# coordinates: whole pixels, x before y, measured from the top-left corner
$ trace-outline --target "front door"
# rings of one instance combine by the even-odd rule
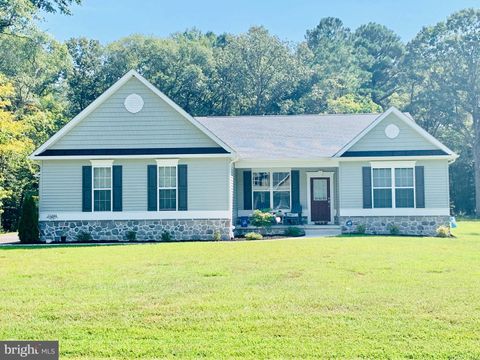
[[[331,195],[330,184],[330,178],[326,177],[319,177],[317,178],[311,178],[310,186],[311,216],[311,221],[317,223],[326,223],[331,222],[330,193]]]

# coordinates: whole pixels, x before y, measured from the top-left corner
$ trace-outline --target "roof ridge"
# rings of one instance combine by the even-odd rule
[[[251,118],[256,117],[260,118],[273,117],[293,117],[297,116],[304,117],[310,116],[310,117],[314,116],[318,117],[319,116],[353,116],[364,115],[377,116],[382,113],[324,113],[319,114],[271,114],[249,115],[220,115],[198,116],[193,117],[197,119],[214,118]]]

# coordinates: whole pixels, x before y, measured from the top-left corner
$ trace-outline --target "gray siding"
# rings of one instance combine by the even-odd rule
[[[161,148],[184,147],[217,147],[217,144],[162,100],[136,78],[132,78],[105,101],[50,148],[55,149],[108,148],[143,148],[154,147]],[[124,98],[133,93],[140,95],[144,101],[143,109],[134,115],[124,108]]]
[[[82,165],[90,165],[89,161],[80,160],[42,161],[40,184],[40,212],[82,212]],[[188,164],[188,210],[209,210],[213,211],[228,210],[228,201],[229,191],[228,187],[229,171],[229,159],[185,159],[179,161],[179,164]],[[114,165],[123,165],[123,211],[147,211],[147,164],[155,164],[155,160],[122,160],[114,160]]]
[[[395,114],[391,114],[368,133],[348,151],[364,151],[387,150],[428,150],[437,149],[437,147],[432,144],[420,135],[396,116]],[[390,124],[394,124],[399,127],[400,131],[399,135],[394,139],[390,139],[385,134],[385,128]]]
[[[82,166],[91,164],[87,161],[79,160],[60,160],[58,161],[42,161],[40,181],[40,197],[39,210],[42,212],[47,211],[51,212],[64,211],[69,212],[82,211]]]
[[[422,160],[415,163],[419,166],[424,166],[425,170],[424,176],[425,182],[425,208],[449,208],[449,187],[448,164],[448,160]],[[362,166],[370,166],[370,162],[342,162],[340,165],[339,179],[340,199],[340,208],[363,208],[362,191]]]

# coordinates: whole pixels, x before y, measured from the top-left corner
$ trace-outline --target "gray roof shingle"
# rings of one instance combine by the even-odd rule
[[[241,159],[262,159],[266,160],[283,159],[302,159],[331,157],[374,121],[380,114],[337,114],[333,115],[276,115],[254,116],[235,116],[195,117],[198,121],[236,151]]]

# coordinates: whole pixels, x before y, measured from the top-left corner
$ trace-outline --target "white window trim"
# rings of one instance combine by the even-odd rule
[[[273,191],[283,191],[281,190],[273,190],[273,173],[286,172],[290,174],[290,184],[289,188],[290,206],[288,209],[278,209],[278,211],[282,211],[284,213],[291,212],[292,204],[292,193],[291,189],[292,185],[292,178],[291,169],[279,168],[273,169],[251,169],[252,173],[251,185],[252,187],[252,211],[255,211],[254,206],[254,191],[261,192],[267,192],[267,190],[254,190],[254,178],[253,174],[261,172],[269,172],[270,184],[269,188],[270,198],[270,207],[273,211],[277,211],[273,207]],[[287,190],[282,190],[285,191]]]
[[[390,189],[392,197],[392,209],[416,209],[416,189],[415,185],[416,181],[415,176],[415,169],[416,161],[380,161],[378,162],[371,162],[371,183],[372,189],[371,194],[372,200],[372,209],[391,209],[389,208],[381,208],[375,207],[374,196],[374,189]],[[411,168],[413,174],[413,207],[401,207],[397,208],[396,203],[396,194],[395,189],[411,189],[412,187],[397,187],[395,181],[395,169],[399,169],[402,168]],[[391,187],[374,187],[374,183],[373,174],[374,169],[391,169]]]
[[[173,166],[177,166],[178,164],[179,159],[156,159],[157,167]]]
[[[161,212],[163,213],[168,211],[173,212],[178,212],[178,159],[167,160],[161,159],[163,160],[157,160],[157,205],[156,203],[157,208],[157,212]],[[160,187],[159,175],[160,171],[158,170],[162,167],[175,167],[175,178],[176,182],[175,187]],[[175,210],[169,209],[163,209],[165,210],[160,209],[160,190],[171,190],[175,189],[176,198],[175,199]]]
[[[102,160],[98,161],[94,160],[91,160],[92,166],[91,182],[92,186],[92,212],[99,213],[107,213],[113,211],[113,160]],[[103,211],[95,210],[95,206],[94,195],[96,190],[100,191],[101,190],[110,190],[110,210]],[[96,168],[110,168],[110,188],[95,188],[94,183],[94,176]]]

